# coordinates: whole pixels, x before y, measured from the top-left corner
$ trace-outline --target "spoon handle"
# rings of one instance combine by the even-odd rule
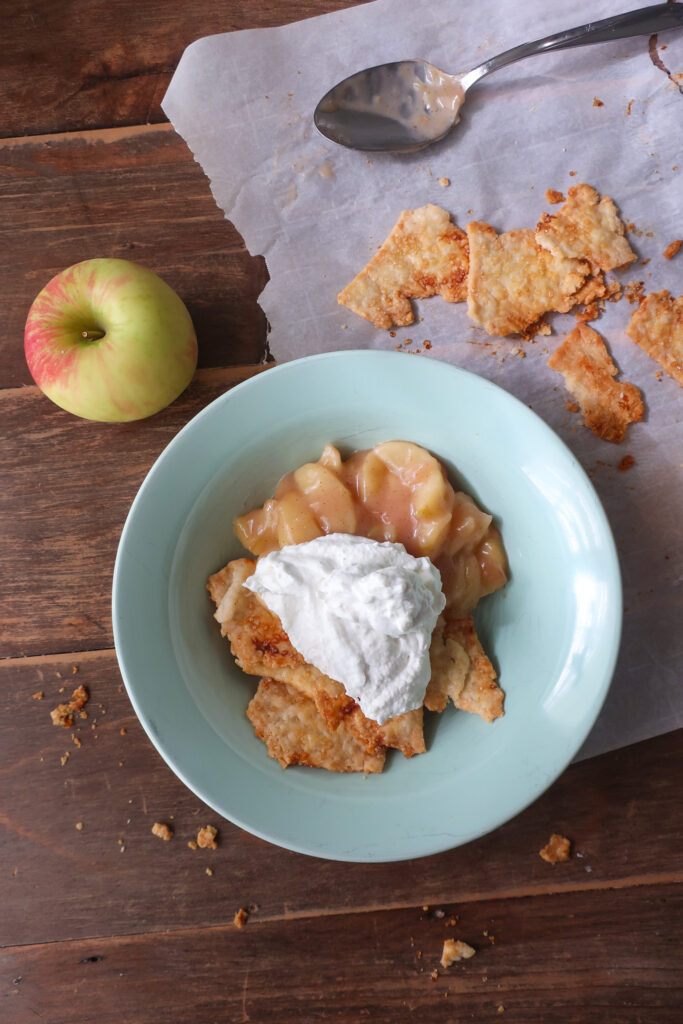
[[[613,40],[636,35],[647,35],[668,29],[683,27],[683,4],[673,3],[661,3],[587,24],[509,49],[465,73],[461,78],[462,87],[466,90],[483,76],[524,58],[538,53]]]

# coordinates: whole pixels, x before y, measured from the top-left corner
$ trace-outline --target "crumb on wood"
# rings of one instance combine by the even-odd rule
[[[663,254],[665,259],[670,260],[675,257],[683,245],[683,239],[678,239],[671,242],[665,249]]]
[[[457,924],[459,919],[457,915],[452,915],[445,920],[444,921],[444,925],[447,927],[453,927]]]
[[[82,746],[82,742],[78,736],[72,733],[72,740],[75,746],[80,748]]]
[[[83,831],[84,826],[83,822],[77,822],[75,825],[76,830],[81,831]]]
[[[444,942],[441,960],[442,967],[447,968],[454,962],[469,959],[475,955],[476,950],[467,943],[460,940],[448,939]]]
[[[235,914],[233,919],[235,927],[240,928],[240,929],[244,927],[248,920],[249,915],[246,909],[242,907]]]
[[[123,727],[120,730],[120,735],[126,735],[127,730]]]
[[[214,872],[212,868],[208,867],[206,867],[205,872],[209,877],[213,876]]]
[[[64,767],[67,763],[69,759],[70,755],[68,751],[66,751],[60,760],[61,766]]]
[[[437,969],[434,969],[431,973],[430,975],[432,982],[436,982],[438,980],[439,974]]]
[[[187,845],[190,849],[195,850],[197,849],[197,844],[194,840],[190,840]]]
[[[154,835],[168,842],[173,836],[173,831],[168,824],[160,822],[155,822],[153,825],[151,830]]]
[[[549,842],[538,852],[543,860],[553,865],[560,862],[567,862],[570,858],[571,843],[569,839],[553,832],[550,838]]]
[[[32,695],[32,699],[35,700],[42,700],[44,697],[44,691],[38,691]]]
[[[50,713],[53,725],[68,728],[73,725],[73,710],[69,704],[62,703],[52,710]]]
[[[217,829],[211,825],[207,825],[199,830],[196,841],[199,848],[216,850],[217,848],[216,838],[217,834]]]
[[[497,1011],[499,1014],[504,1012],[505,1010],[504,1004],[499,1004],[497,1008]]]
[[[67,728],[73,726],[73,718],[74,712],[81,710],[90,697],[85,687],[81,684],[73,691],[71,699],[68,703],[64,703],[60,704],[54,709],[50,713],[53,724]]]

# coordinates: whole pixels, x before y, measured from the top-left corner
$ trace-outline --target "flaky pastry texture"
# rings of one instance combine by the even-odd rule
[[[410,299],[427,297],[438,294],[450,302],[464,301],[467,293],[468,249],[466,234],[452,222],[447,211],[433,204],[416,209],[403,211],[391,233],[371,261],[338,296],[338,302],[382,329],[407,325],[414,321]]]
[[[667,373],[683,387],[683,294],[675,300],[667,290],[648,294],[633,315],[626,330],[630,338],[640,346],[665,369]]]
[[[504,692],[496,683],[497,673],[486,655],[477,636],[472,615],[457,619],[445,612],[440,618],[435,629],[430,650],[431,677],[426,691],[424,705],[429,710],[440,712],[446,707],[449,697],[457,708],[477,714],[489,723],[503,715]]]
[[[488,224],[474,221],[466,226],[470,251],[467,299],[468,316],[489,334],[503,336],[513,333],[524,333],[546,313],[552,311],[567,312],[578,301],[577,295],[591,269],[587,261],[553,254],[536,242],[533,230],[525,229],[513,230],[500,235]]]
[[[333,771],[374,773],[381,772],[385,761],[385,752],[383,747],[369,754],[349,728],[348,723],[342,720],[335,730],[330,729],[318,711],[315,702],[294,688],[270,678],[262,678],[247,710],[247,716],[254,728],[255,733],[266,745],[270,756],[278,760],[283,768],[295,764],[322,768]]]
[[[548,366],[562,374],[568,390],[580,405],[586,425],[600,438],[617,443],[624,441],[628,424],[641,420],[643,415],[643,404],[639,388],[628,382],[615,380],[618,370],[611,358],[599,334],[585,323],[580,323],[567,336],[548,361]]]
[[[537,226],[535,237],[539,244],[558,257],[588,259],[595,270],[599,269],[604,272],[627,265],[637,259],[625,236],[625,229],[612,199],[607,196],[600,197],[597,191],[587,184],[580,184],[568,189],[567,200],[558,212],[551,214],[545,214]]]

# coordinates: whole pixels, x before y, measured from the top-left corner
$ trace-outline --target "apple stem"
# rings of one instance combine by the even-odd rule
[[[81,337],[87,341],[96,341],[104,337],[105,332],[100,330],[83,330]]]

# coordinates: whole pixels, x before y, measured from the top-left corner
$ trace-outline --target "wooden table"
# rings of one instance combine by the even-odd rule
[[[159,109],[161,98],[186,44],[204,34],[280,23],[346,6],[343,0],[223,0],[109,0],[9,3],[0,13],[0,305],[1,525],[0,696],[0,1020],[9,1024],[46,1020],[53,1024],[261,1022],[456,1021],[671,1022],[683,1020],[680,889],[683,861],[680,803],[683,762],[680,734],[671,734],[570,767],[545,796],[497,832],[453,852],[409,863],[365,866],[329,863],[280,850],[222,821],[185,789],[158,756],[132,712],[117,669],[110,616],[111,576],[118,539],[130,503],[153,461],[182,425],[223,391],[254,373],[265,352],[265,322],[256,300],[268,276],[263,259],[251,257],[210,196],[207,180]],[[52,275],[76,261],[102,255],[133,258],[158,272],[185,298],[201,342],[198,374],[187,392],[160,416],[128,425],[100,425],[77,419],[56,408],[33,386],[23,356],[23,325],[31,300]],[[81,681],[90,690],[89,717],[68,730],[52,727],[49,711]],[[475,958],[432,976],[446,935],[465,939],[478,949]],[[553,830],[572,837],[575,854],[568,864],[549,866],[537,854]],[[207,821],[220,827],[217,851],[189,850],[187,840]],[[165,843],[150,834],[154,820],[173,821],[175,838]],[[251,908],[247,926],[237,930],[232,918],[239,907]]]

